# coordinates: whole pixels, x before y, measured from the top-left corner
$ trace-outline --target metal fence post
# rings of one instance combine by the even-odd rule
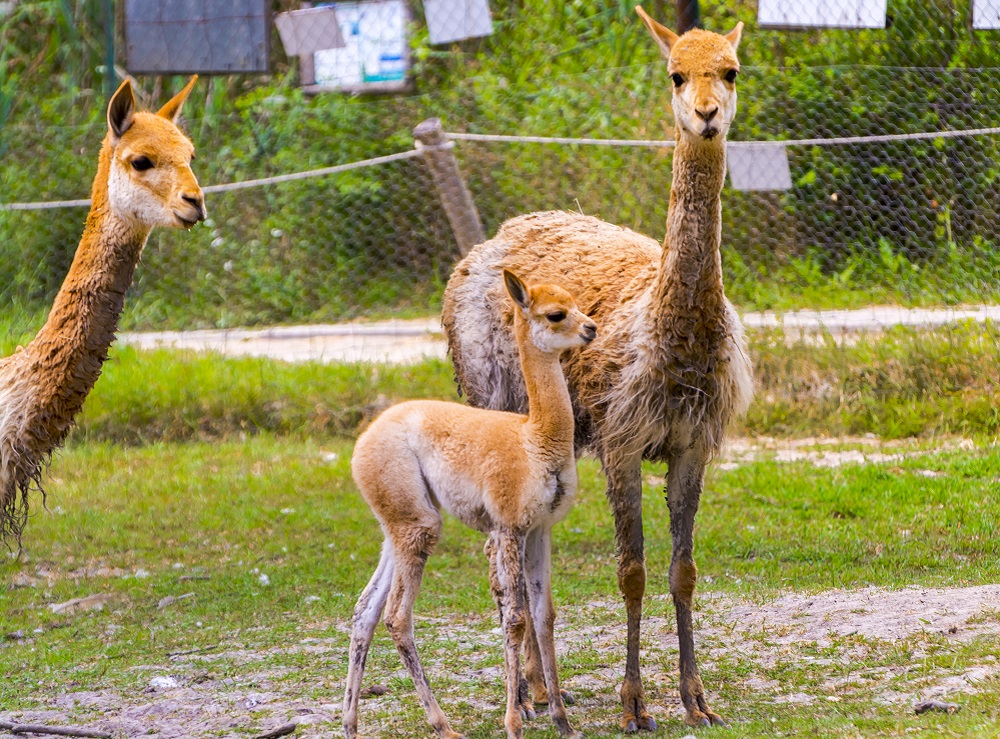
[[[440,118],[430,118],[418,124],[413,132],[417,148],[421,150],[433,176],[441,200],[461,253],[464,257],[472,247],[486,240],[480,216],[462,177],[453,150],[453,143],[445,138]]]

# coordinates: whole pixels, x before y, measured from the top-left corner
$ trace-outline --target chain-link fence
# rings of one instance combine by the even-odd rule
[[[467,34],[484,30],[475,2],[451,17],[427,1],[344,5],[340,34],[365,33],[364,8],[402,8],[403,59],[384,43],[376,70],[361,51],[348,59],[300,38],[297,57],[286,58],[269,12],[299,7],[267,5],[270,76],[218,76],[201,81],[187,108],[185,125],[199,152],[195,169],[204,186],[264,179],[257,186],[208,192],[209,222],[190,233],[156,230],[150,240],[129,303],[126,325],[145,329],[331,321],[363,315],[431,314],[475,219],[488,237],[506,218],[535,209],[578,209],[661,239],[669,196],[672,128],[669,78],[630,7],[598,3],[493,2],[492,35],[434,45],[430,18],[453,20]],[[728,293],[742,309],[852,306],[883,303],[918,305],[994,302],[1000,285],[997,111],[1000,107],[998,31],[974,29],[993,11],[977,0],[888,0],[882,28],[763,28],[756,22],[763,2],[702,3],[702,25],[722,32],[744,19],[739,111],[729,137],[733,155],[750,142],[788,142],[772,148],[766,166],[788,166],[787,184],[776,189],[746,190],[728,184],[723,195],[724,257]],[[102,77],[81,63],[77,80],[36,99],[41,68],[67,49],[29,49],[30,31],[10,20],[32,3],[18,2],[2,28],[10,57],[25,60],[19,76],[0,77],[0,201],[10,204],[86,197],[104,130]],[[61,282],[79,239],[85,206],[38,210],[0,210],[0,302],[34,326]],[[100,3],[81,1],[67,43],[101,61],[106,28]],[[436,150],[453,162],[474,208],[464,225],[456,220],[454,203],[431,156]],[[454,137],[446,146],[414,148],[413,128],[434,115]],[[833,0],[770,6],[847,10],[861,18],[873,2]],[[150,105],[164,101],[178,78],[139,76]],[[130,2],[115,5],[119,68],[136,37],[124,34]],[[288,181],[268,179],[351,163],[364,165]],[[326,92],[306,98],[302,83],[312,90],[397,91],[390,97]],[[649,9],[671,25],[673,6],[660,2]]]

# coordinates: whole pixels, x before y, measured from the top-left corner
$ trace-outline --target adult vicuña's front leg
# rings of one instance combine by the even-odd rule
[[[658,725],[646,709],[640,669],[640,625],[646,578],[643,547],[641,465],[641,458],[616,459],[610,455],[605,455],[605,466],[608,483],[607,494],[614,513],[618,556],[618,583],[625,602],[627,618],[627,649],[625,675],[620,693],[624,711],[620,723],[621,729],[627,733],[634,733],[640,730],[654,731]]]
[[[692,617],[692,604],[697,572],[693,557],[693,528],[702,490],[707,456],[696,448],[669,461],[667,487],[672,539],[672,553],[670,571],[670,587],[676,610],[679,645],[680,673],[679,687],[682,701],[686,711],[685,723],[694,726],[726,724],[722,718],[710,710],[707,704],[695,657]]]
[[[560,733],[565,737],[580,738],[581,734],[573,730],[569,724],[559,683],[554,640],[555,611],[551,591],[551,531],[547,529],[538,529],[528,534],[525,551],[525,578],[530,612],[536,638],[536,645],[546,688],[550,714]]]

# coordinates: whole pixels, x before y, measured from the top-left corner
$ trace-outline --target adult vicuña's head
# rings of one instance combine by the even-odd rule
[[[156,113],[137,111],[131,81],[126,78],[111,99],[107,112],[108,128],[106,144],[110,149],[110,166],[107,191],[110,210],[119,218],[147,227],[160,226],[189,228],[206,217],[203,192],[191,168],[195,147],[175,124],[182,107],[197,79],[195,74],[186,86]]]
[[[672,106],[680,135],[702,141],[723,140],[735,115],[737,100],[735,83],[740,67],[736,52],[741,38],[743,23],[738,23],[732,32],[722,35],[699,29],[693,29],[679,36],[650,17],[639,5],[636,10],[667,60],[673,89]]]
[[[505,269],[503,273],[506,288],[515,305],[515,311],[527,326],[532,344],[542,351],[548,353],[557,353],[591,343],[597,336],[597,327],[593,320],[579,310],[572,295],[561,287],[549,284],[541,284],[528,287],[517,275]]]

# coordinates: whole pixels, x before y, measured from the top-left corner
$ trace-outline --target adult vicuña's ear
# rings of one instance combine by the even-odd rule
[[[121,84],[110,101],[107,113],[107,119],[110,132],[116,139],[121,137],[131,126],[134,120],[135,102],[130,78],[126,78]]]
[[[744,25],[741,20],[732,31],[724,36],[729,42],[734,50],[737,50],[741,39],[742,32]]]
[[[672,46],[678,41],[679,36],[669,29],[651,18],[638,4],[635,9],[638,14],[657,43],[664,57],[669,59]]]
[[[504,269],[503,272],[504,281],[509,294],[516,304],[523,309],[527,310],[530,305],[530,301],[527,288],[521,279],[508,270]]]
[[[180,113],[182,107],[199,76],[194,74],[185,87],[166,103],[157,113],[158,116],[163,117],[175,123]]]

